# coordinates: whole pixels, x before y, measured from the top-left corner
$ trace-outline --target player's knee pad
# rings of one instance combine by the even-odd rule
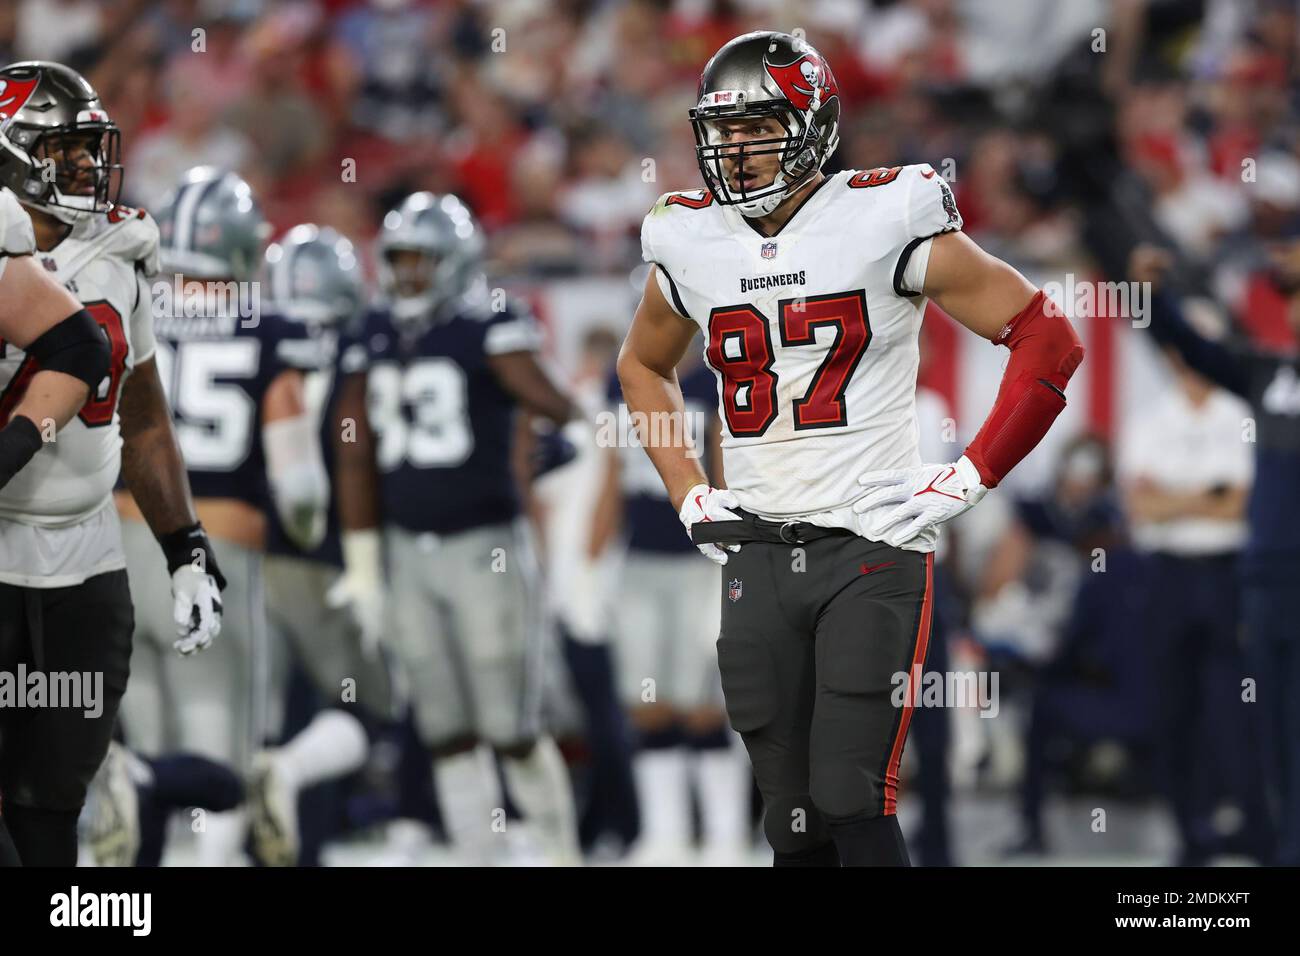
[[[13,845],[24,866],[74,867],[77,860],[77,823],[79,815],[78,810],[46,809],[6,803],[4,809],[6,822]]]
[[[810,793],[814,804],[827,820],[860,818],[880,815],[883,811],[883,798],[879,790],[861,770],[850,761],[814,761],[810,775]]]
[[[765,835],[774,852],[781,854],[798,854],[810,852],[830,841],[831,834],[821,814],[813,804],[812,800],[806,795],[770,799],[765,802],[764,829]]]

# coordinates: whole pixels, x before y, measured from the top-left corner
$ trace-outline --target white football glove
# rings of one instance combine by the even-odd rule
[[[380,534],[374,529],[344,532],[341,539],[345,569],[326,595],[326,602],[330,608],[347,608],[359,629],[363,651],[372,658],[377,655],[384,628],[385,615]]]
[[[179,637],[172,646],[184,657],[207,648],[220,633],[223,608],[218,585],[214,577],[191,564],[184,564],[172,573],[173,615]]]
[[[960,515],[978,503],[987,492],[973,463],[964,454],[956,463],[934,464],[910,468],[869,472],[860,476],[859,483],[867,492],[853,504],[853,511],[861,516],[877,512],[863,519],[861,530],[865,535],[893,547],[900,547],[925,531]]]
[[[734,492],[712,488],[705,484],[697,484],[689,490],[679,512],[679,516],[689,535],[692,525],[702,522],[740,520],[739,516],[726,509],[740,507]],[[725,565],[728,560],[728,552],[739,552],[740,544],[722,546],[712,543],[697,544],[698,551],[718,565]]]

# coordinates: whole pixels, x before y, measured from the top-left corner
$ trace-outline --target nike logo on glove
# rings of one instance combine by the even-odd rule
[[[927,487],[915,493],[914,497],[930,492],[943,495],[960,501],[964,500],[961,496],[939,491],[935,486],[936,483],[942,483],[957,473],[955,467],[950,467],[947,473],[933,479]]]

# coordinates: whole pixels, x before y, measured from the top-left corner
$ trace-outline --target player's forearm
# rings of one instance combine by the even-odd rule
[[[13,414],[26,416],[44,432],[49,424],[56,430],[61,428],[81,409],[89,395],[89,385],[72,375],[43,369],[32,378],[22,400],[18,403]]]
[[[345,382],[338,404],[338,418],[334,432],[335,470],[334,483],[341,527],[346,531],[377,529],[380,521],[379,496],[373,433],[370,428],[365,410],[365,380],[362,375]]]
[[[538,362],[532,352],[515,352],[490,356],[488,361],[502,387],[529,412],[562,426],[578,415],[577,408],[571,399],[551,378]]]
[[[184,463],[153,360],[136,367],[123,386],[119,407],[123,443],[122,454],[122,477],[155,536],[159,537],[195,524],[196,518]]]
[[[169,422],[163,427],[156,427],[137,434],[123,445],[122,460],[122,477],[155,536],[159,537],[197,523],[184,463],[173,431]]]
[[[691,444],[685,422],[684,399],[675,373],[663,374],[642,364],[633,353],[625,349],[620,356],[617,369],[625,402],[636,426],[641,443],[659,473],[675,509],[679,509],[689,489],[698,484],[708,484],[708,478],[701,466],[701,459]],[[676,427],[656,427],[663,423],[675,423]]]
[[[984,486],[992,488],[1037,446],[1066,404],[1065,387],[1083,358],[1084,349],[1073,327],[1050,303],[1042,292],[1038,292],[1024,309],[1009,320],[993,341],[1010,347],[1011,356],[992,410],[974,440],[967,446],[964,455],[975,467]]]

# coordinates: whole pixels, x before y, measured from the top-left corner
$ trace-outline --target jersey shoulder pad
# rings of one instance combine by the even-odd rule
[[[277,312],[263,313],[260,329],[265,346],[273,349],[276,360],[280,365],[303,371],[311,371],[324,367],[325,355],[322,339],[313,335],[304,324],[291,320]]]
[[[885,223],[896,223],[903,233],[906,241],[962,229],[962,219],[950,187],[943,177],[927,163],[847,172],[844,185],[851,191],[860,191],[874,200],[870,215],[873,227]]]
[[[664,193],[653,205],[643,221],[642,230],[642,245],[643,259],[648,262],[657,262],[663,253],[662,248],[671,241],[674,235],[679,235],[684,231],[702,225],[701,211],[714,206],[714,197],[708,189],[700,189]]]
[[[6,188],[0,188],[0,256],[18,256],[35,254],[34,230],[30,218],[13,193]]]
[[[159,230],[155,221],[145,210],[116,204],[106,215],[107,226],[97,239],[106,253],[138,264],[147,276],[155,274],[160,270],[159,251]]]
[[[527,303],[520,299],[508,297],[501,308],[490,310],[480,320],[486,324],[483,343],[484,351],[490,355],[522,351],[538,351],[542,345],[542,333],[533,311]]]

